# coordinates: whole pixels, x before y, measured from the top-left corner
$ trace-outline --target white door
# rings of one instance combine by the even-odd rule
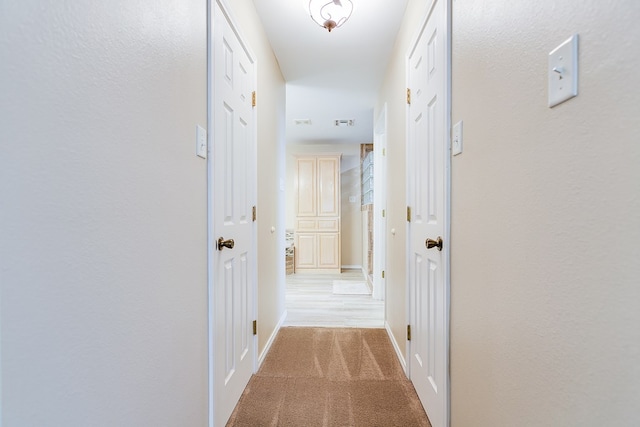
[[[386,126],[387,118],[387,107],[386,103],[376,123],[374,135],[374,218],[373,255],[374,259],[373,266],[374,273],[372,298],[384,301],[386,292],[386,281],[385,277],[386,261],[386,239],[387,228],[386,213],[387,157],[386,158],[387,144]]]
[[[256,159],[255,115],[251,97],[255,86],[255,64],[245,45],[239,38],[229,18],[216,0],[213,9],[211,66],[213,73],[210,77],[210,114],[209,122],[212,139],[210,158],[210,203],[211,207],[210,240],[211,265],[210,278],[211,365],[212,418],[214,426],[224,426],[254,371],[255,361],[255,344],[252,322],[255,314],[256,264],[256,235],[252,212],[256,197]],[[226,247],[218,244],[218,239],[225,240]]]
[[[448,426],[448,285],[448,219],[447,192],[449,152],[448,61],[446,51],[448,44],[446,13],[446,0],[434,0],[424,26],[410,52],[408,60],[408,78],[410,93],[408,136],[408,197],[411,214],[409,225],[409,307],[411,331],[410,352],[410,376],[433,427]],[[427,239],[431,239],[432,248],[427,249]]]

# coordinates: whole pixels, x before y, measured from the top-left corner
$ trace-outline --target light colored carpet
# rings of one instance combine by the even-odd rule
[[[284,327],[280,330],[260,370],[252,377],[228,423],[227,427],[290,426],[329,426],[376,426],[431,427],[428,419],[412,385],[405,376],[385,329],[321,328]]]
[[[333,280],[333,294],[350,295],[370,295],[371,291],[369,287],[366,282],[359,282],[340,280]]]

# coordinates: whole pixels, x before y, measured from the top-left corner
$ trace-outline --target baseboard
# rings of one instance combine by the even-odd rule
[[[342,265],[342,269],[348,269],[352,270],[353,269],[358,270],[362,270],[362,266],[360,265]]]
[[[391,341],[397,356],[402,367],[404,372],[407,373],[407,367],[405,358],[403,356],[399,346],[391,330],[391,328],[387,321],[385,321],[385,328]]]
[[[287,315],[287,311],[285,310],[282,315],[267,342],[264,349],[258,358],[258,364],[257,369],[259,369],[262,364],[280,329],[284,323],[286,319]]]

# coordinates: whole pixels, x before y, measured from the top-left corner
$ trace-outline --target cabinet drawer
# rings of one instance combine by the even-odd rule
[[[317,221],[318,225],[317,229],[319,230],[317,231],[339,231],[339,221],[336,217],[335,219],[321,219]]]
[[[298,219],[297,221],[297,225],[296,230],[299,231],[316,231],[318,227],[318,221],[315,219]]]
[[[330,231],[335,232],[339,231],[339,218],[311,218],[307,219],[298,219],[296,223],[297,224],[296,231],[302,231],[309,232],[313,231],[322,232],[328,232]]]

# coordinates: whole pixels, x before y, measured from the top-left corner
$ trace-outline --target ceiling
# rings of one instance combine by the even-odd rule
[[[408,0],[353,0],[353,11],[349,20],[341,27],[329,32],[312,21],[308,12],[308,0],[253,0],[286,82],[286,144],[328,144],[367,143],[373,140],[373,111],[377,96]],[[335,120],[352,119],[354,126],[335,126]],[[296,120],[309,120],[311,124],[295,124]]]

